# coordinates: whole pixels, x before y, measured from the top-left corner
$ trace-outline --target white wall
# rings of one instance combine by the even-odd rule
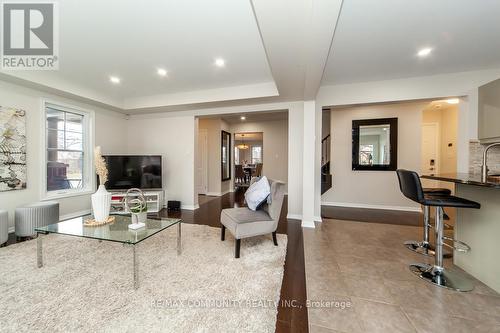
[[[133,117],[127,121],[127,152],[131,154],[155,154],[162,155],[163,173],[163,185],[165,192],[165,201],[170,200],[177,200],[181,201],[183,209],[192,209],[196,208],[195,196],[194,194],[195,188],[195,120],[193,116],[186,116],[182,117],[167,117],[149,118]]]
[[[15,207],[41,200],[41,157],[44,153],[41,140],[44,127],[41,117],[43,105],[41,99],[45,99],[95,111],[95,145],[101,145],[104,153],[119,153],[124,151],[126,135],[124,131],[126,121],[124,115],[108,110],[69,99],[56,96],[39,91],[0,81],[0,102],[1,106],[20,108],[26,110],[27,161],[27,188],[23,190],[0,192],[0,209],[9,210],[9,226],[13,229],[14,221],[14,211]],[[59,199],[60,205],[60,216],[82,212],[88,212],[91,208],[89,195]]]
[[[384,104],[351,107],[336,109],[331,112],[332,157],[331,167],[333,178],[333,185],[331,189],[321,196],[324,204],[345,206],[377,206],[381,208],[389,208],[415,210],[420,207],[401,195],[395,171],[352,171],[352,120],[398,117],[398,168],[402,168],[419,171],[421,163],[420,149],[421,145],[421,133],[422,111],[428,103],[420,102],[408,102],[410,103]]]
[[[231,133],[259,132],[263,132],[263,173],[266,177],[288,183],[288,120],[272,120],[274,121],[250,122],[244,122],[237,124],[231,124]]]

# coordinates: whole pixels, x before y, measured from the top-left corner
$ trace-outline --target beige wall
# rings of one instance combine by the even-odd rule
[[[162,155],[163,173],[163,186],[165,193],[165,200],[180,200],[184,209],[192,209],[196,208],[194,192],[195,156],[194,157],[195,145],[195,120],[193,116],[185,116],[183,117],[169,117],[147,118],[135,117],[127,121],[127,152],[131,154],[143,154]]]
[[[273,121],[251,122],[244,122],[237,124],[231,124],[231,133],[259,132],[263,132],[263,174],[269,178],[282,181],[288,184],[288,120],[275,120]]]
[[[124,115],[70,99],[63,98],[39,91],[0,81],[0,100],[2,106],[26,109],[27,162],[27,189],[21,190],[0,192],[0,208],[9,211],[9,226],[14,227],[14,209],[19,206],[41,200],[42,196],[41,165],[40,166],[41,157],[44,152],[42,145],[42,133],[44,126],[41,117],[43,105],[42,99],[50,99],[51,101],[95,111],[95,144],[102,146],[103,153],[120,153],[124,151],[126,134],[124,130],[126,122]],[[84,195],[59,199],[61,216],[90,211],[90,195]]]
[[[332,162],[333,187],[323,195],[321,199],[323,204],[337,205],[403,209],[417,210],[419,206],[404,197],[400,192],[396,174],[392,171],[352,171],[352,120],[362,119],[398,117],[398,167],[413,170],[419,171],[421,162],[420,156],[422,111],[428,103],[416,102],[408,103],[384,104],[361,106],[334,109],[331,113],[331,124],[332,146],[331,150]]]

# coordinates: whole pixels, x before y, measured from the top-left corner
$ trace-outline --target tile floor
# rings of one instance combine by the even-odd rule
[[[408,270],[408,264],[416,262],[431,262],[427,258],[413,253],[402,246],[403,241],[421,237],[421,228],[408,226],[325,219],[323,223],[318,223],[316,229],[303,229],[308,301],[336,301],[325,307],[308,307],[310,333],[358,332],[500,332],[500,295],[475,279],[475,290],[467,293],[454,292],[431,285],[415,276]],[[453,265],[451,260],[446,260],[445,266]]]

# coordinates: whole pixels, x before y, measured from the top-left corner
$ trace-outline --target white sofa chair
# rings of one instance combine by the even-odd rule
[[[268,234],[272,234],[274,245],[278,245],[276,236],[276,232],[281,212],[285,191],[285,184],[274,180],[269,180],[271,190],[270,197],[270,203],[264,203],[261,209],[253,211],[246,207],[224,209],[221,213],[221,221],[222,227],[221,236],[221,240],[225,241],[225,231],[226,227],[236,239],[235,246],[235,258],[240,258],[240,251],[241,239]],[[256,181],[257,178],[252,178],[251,184]]]

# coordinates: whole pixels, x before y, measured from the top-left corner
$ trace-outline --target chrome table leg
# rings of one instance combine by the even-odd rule
[[[37,267],[39,268],[43,267],[43,263],[42,242],[42,234],[38,233],[37,238]]]
[[[177,253],[179,256],[182,252],[182,248],[181,233],[181,222],[178,222],[178,226],[177,241]]]
[[[139,287],[139,272],[138,265],[139,265],[137,252],[136,245],[132,245],[133,249],[133,273],[134,289],[138,289]]]

